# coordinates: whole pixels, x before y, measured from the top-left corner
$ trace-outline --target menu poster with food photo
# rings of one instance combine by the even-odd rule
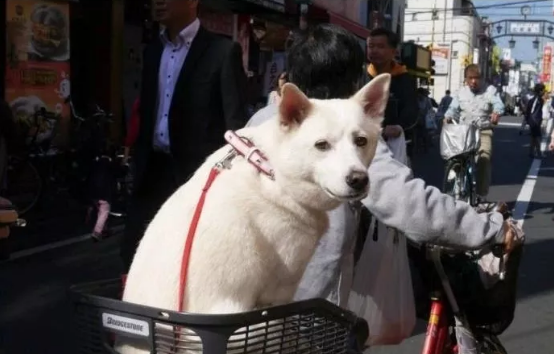
[[[6,69],[5,82],[6,100],[10,105],[19,124],[30,127],[34,124],[32,118],[35,112],[44,107],[47,111],[59,114],[61,118],[58,128],[51,122],[42,122],[38,138],[38,142],[53,138],[54,130],[58,130],[58,134],[66,130],[69,121],[70,113],[69,105],[65,102],[70,92],[69,4],[64,1],[16,0],[6,0]]]

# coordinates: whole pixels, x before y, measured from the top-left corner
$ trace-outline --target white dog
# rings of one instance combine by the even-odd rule
[[[390,75],[386,74],[377,77],[349,99],[316,100],[307,98],[295,85],[284,85],[278,116],[258,127],[241,129],[237,134],[249,138],[265,155],[274,170],[274,181],[260,173],[242,157],[235,158],[230,169],[221,172],[209,190],[194,239],[186,283],[184,311],[194,313],[220,314],[241,312],[290,302],[318,242],[328,227],[327,212],[348,201],[359,200],[367,195],[369,186],[367,170],[374,156],[380,133],[380,126],[388,98]],[[123,299],[129,302],[177,311],[180,268],[183,251],[193,213],[212,167],[230,151],[227,145],[211,155],[188,182],[177,190],[161,208],[149,226],[139,246],[129,272]],[[119,352],[125,354],[150,352],[119,345]]]

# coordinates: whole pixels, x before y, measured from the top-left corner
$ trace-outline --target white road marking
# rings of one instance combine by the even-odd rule
[[[514,208],[513,217],[516,220],[522,225],[523,225],[525,218],[526,213],[532,198],[533,191],[537,180],[541,164],[541,159],[534,159],[531,165],[530,169],[526,178],[523,184],[519,194]]]
[[[516,201],[513,214],[513,218],[519,222],[523,226],[526,214],[530,203],[532,199],[533,191],[537,181],[539,173],[541,169],[542,159],[535,158],[532,163],[526,178],[523,184],[519,194]],[[546,144],[547,138],[546,136],[542,138],[541,147],[541,152],[544,154],[546,150]]]
[[[88,233],[83,235],[60,241],[20,251],[12,253],[11,254],[9,259],[3,262],[0,262],[0,264],[13,261],[41,253],[49,251],[74,244],[81,242],[86,241],[91,239],[91,235],[92,234]],[[117,226],[110,229],[110,232],[117,233],[123,230],[125,226]]]
[[[521,127],[521,123],[504,122],[500,122],[499,121],[498,126],[515,127]]]

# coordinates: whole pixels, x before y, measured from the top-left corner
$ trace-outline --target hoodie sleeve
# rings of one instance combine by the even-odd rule
[[[419,243],[429,243],[464,249],[478,249],[491,242],[503,242],[502,228],[503,224],[503,216],[498,212],[479,214],[468,204],[454,199],[431,186],[427,186],[423,180],[413,178],[411,170],[407,167],[394,159],[385,142],[380,140],[375,158],[369,168],[370,184],[370,193],[362,202],[375,217],[384,224],[399,230],[412,240]]]

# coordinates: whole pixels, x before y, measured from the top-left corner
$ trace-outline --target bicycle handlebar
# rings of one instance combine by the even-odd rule
[[[102,118],[106,118],[109,123],[113,123],[113,118],[112,120],[113,115],[112,113],[108,113],[101,108],[98,104],[95,104],[95,111],[90,117],[95,119]],[[84,117],[79,115],[76,110],[73,102],[70,95],[64,102],[69,103],[72,116],[76,119],[82,122],[84,122],[88,119]]]

